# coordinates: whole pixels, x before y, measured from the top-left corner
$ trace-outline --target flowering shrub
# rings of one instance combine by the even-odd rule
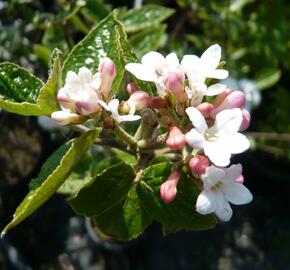
[[[72,173],[82,162],[87,165],[80,167],[83,177],[69,193],[68,203],[78,214],[91,217],[101,231],[118,239],[128,240],[138,236],[155,219],[161,223],[166,234],[180,230],[197,230],[213,228],[218,220],[227,221],[233,216],[230,203],[238,205],[249,203],[253,196],[243,184],[242,168],[241,164],[230,165],[231,156],[246,151],[250,145],[248,140],[241,132],[249,126],[250,114],[245,109],[245,95],[237,90],[233,92],[221,83],[212,81],[228,78],[228,72],[221,67],[221,47],[216,44],[211,46],[199,57],[195,55],[185,55],[181,62],[174,52],[165,57],[159,53],[151,51],[145,54],[139,62],[128,41],[122,24],[114,12],[101,22],[78,44],[74,47],[62,64],[60,51],[56,49],[52,55],[49,80],[44,83],[24,69],[11,63],[0,63],[0,84],[1,92],[0,107],[14,113],[39,116],[48,115],[59,125],[68,125],[74,130],[83,134],[66,143],[53,153],[43,165],[38,176],[31,180],[29,193],[17,209],[12,220],[3,230],[2,235],[25,219],[70,181]],[[113,157],[95,166],[93,149],[95,145],[107,146]],[[126,71],[133,81],[127,84],[128,99],[123,99],[122,82]],[[134,129],[133,123],[138,121],[138,128]],[[130,126],[125,122],[133,122]]]

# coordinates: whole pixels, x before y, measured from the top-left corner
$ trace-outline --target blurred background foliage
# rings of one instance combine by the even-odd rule
[[[290,204],[287,193],[290,187],[289,169],[290,149],[290,88],[290,2],[286,0],[225,0],[213,1],[191,0],[158,0],[154,1],[102,0],[10,0],[0,2],[0,62],[5,61],[18,63],[45,80],[51,52],[56,47],[62,50],[64,59],[75,44],[85,36],[91,28],[103,19],[116,7],[119,11],[118,18],[123,22],[130,41],[135,49],[138,57],[151,50],[158,50],[165,54],[175,51],[180,58],[185,54],[200,54],[209,46],[215,43],[221,44],[226,67],[230,72],[231,78],[227,83],[235,88],[245,90],[252,115],[252,121],[248,134],[252,139],[253,149],[258,150],[241,159],[245,164],[245,177],[256,181],[250,185],[256,199],[246,214],[252,213],[251,223],[238,216],[233,222],[235,229],[229,235],[230,225],[218,228],[217,233],[191,234],[179,234],[179,238],[169,237],[164,240],[154,232],[148,236],[147,241],[157,241],[156,248],[152,247],[152,253],[169,246],[168,253],[159,254],[161,261],[168,260],[168,264],[162,265],[148,250],[147,245],[142,242],[139,246],[140,253],[129,246],[128,253],[137,269],[190,269],[193,265],[199,269],[289,269],[290,240],[288,219],[283,219],[287,214],[281,210],[275,213],[278,223],[272,218],[264,222],[264,218],[272,216],[275,207]],[[18,179],[28,180],[38,172],[39,166],[58,144],[53,141],[48,133],[38,133],[36,122],[2,113],[0,141],[1,181],[0,211],[5,218],[0,221],[5,224],[27,190],[27,183],[16,190],[14,186]],[[32,254],[27,251],[21,254],[34,263],[38,270],[47,247],[38,250],[37,242],[51,241],[51,234],[59,233],[50,244],[57,249],[49,255],[53,258],[62,250],[63,240],[68,233],[77,234],[83,230],[78,221],[70,219],[69,224],[63,225],[65,216],[59,211],[64,211],[68,216],[73,215],[63,206],[57,211],[59,200],[58,196],[44,209],[44,214],[37,215],[15,230],[14,239],[22,239],[20,246],[24,251],[27,238],[30,234],[29,246],[32,250]],[[52,225],[47,236],[32,236],[33,232],[28,230],[33,222],[48,218],[59,219],[63,230],[59,230],[57,223]],[[190,236],[193,241],[202,241],[206,234],[209,241],[217,240],[216,250],[220,249],[221,254],[216,265],[218,251],[208,248],[206,242],[193,251],[186,245],[178,249],[172,246],[183,245]],[[104,252],[105,261],[112,265],[105,269],[129,269],[122,257]],[[277,181],[277,194],[284,195],[281,205],[273,194],[271,182]],[[148,255],[147,268],[139,262],[141,252]],[[22,267],[20,258],[17,268],[5,268],[3,263],[3,269],[31,269]],[[239,251],[228,248],[222,241],[232,246],[237,246]],[[72,243],[66,242],[66,248],[74,250]],[[267,228],[259,234],[254,233],[262,227]],[[247,244],[247,253],[239,252]],[[48,229],[40,223],[39,231]],[[79,262],[79,269],[89,269],[81,266],[86,264]],[[3,182],[10,178],[9,187]],[[29,232],[27,236],[22,235],[26,228]],[[63,140],[72,135],[66,132]],[[59,269],[46,266],[40,269]],[[178,263],[168,259],[176,257]],[[241,263],[242,256],[248,258]],[[61,257],[61,264],[67,260]],[[274,251],[266,251],[274,246]],[[285,231],[279,231],[282,225]],[[280,250],[278,257],[275,250]],[[265,254],[270,255],[270,262]],[[0,253],[0,269],[2,259]],[[200,255],[208,255],[208,259]],[[193,262],[193,258],[201,259]],[[96,259],[95,254],[89,254]],[[113,256],[113,261],[107,260]],[[138,9],[131,9],[143,5]]]

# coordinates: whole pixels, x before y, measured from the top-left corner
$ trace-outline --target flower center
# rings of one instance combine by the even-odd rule
[[[218,141],[219,138],[218,135],[213,133],[209,132],[208,128],[205,132],[204,136],[207,141],[213,142]]]
[[[216,191],[222,187],[223,186],[223,182],[222,181],[218,181],[216,184],[211,187],[212,192],[213,191]]]

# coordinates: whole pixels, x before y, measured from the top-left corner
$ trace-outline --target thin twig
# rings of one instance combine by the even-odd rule
[[[290,133],[282,133],[268,132],[270,133],[264,132],[247,132],[246,134],[255,138],[259,139],[272,140],[289,141],[290,141]]]

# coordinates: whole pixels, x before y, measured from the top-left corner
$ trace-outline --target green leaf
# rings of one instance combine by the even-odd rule
[[[101,214],[94,217],[94,221],[97,226],[102,232],[119,240],[130,240],[137,237],[139,235],[152,223],[152,218],[142,207],[139,199],[136,192],[136,185],[133,185],[129,191],[127,195],[120,203]]]
[[[115,28],[117,43],[118,50],[123,67],[124,66],[129,63],[134,63],[138,62],[138,59],[133,49],[131,44],[128,42],[126,32],[125,34],[124,28],[121,23],[118,23],[118,24]],[[147,90],[152,96],[154,92],[154,89],[151,84],[144,81],[138,80],[135,76],[131,76],[133,81],[136,83],[139,88],[146,91]]]
[[[92,216],[99,215],[121,202],[127,194],[132,184],[135,174],[133,168],[129,165],[125,163],[120,163],[110,167],[106,170],[99,174],[94,177],[79,190],[69,201],[70,204],[75,211],[79,214],[88,216]]]
[[[49,78],[45,85],[42,88],[37,99],[37,103],[39,106],[43,114],[49,115],[53,112],[59,110],[59,104],[57,98],[57,92],[59,88],[60,90],[61,84],[61,70],[60,57],[61,53],[62,52],[57,49],[56,48],[52,54],[52,59],[51,61],[52,65]]]
[[[274,85],[280,80],[281,76],[281,70],[274,68],[264,68],[256,74],[255,78],[256,82],[258,88],[262,90],[272,87]]]
[[[99,21],[107,16],[108,16],[109,12],[108,8],[104,5],[101,0],[87,0],[85,6],[81,8],[81,12],[90,20],[95,23],[98,23]]]
[[[168,177],[170,173],[170,167],[169,163],[165,162],[163,163],[155,164],[145,169],[143,173],[142,178],[138,185],[137,190],[138,195],[142,203],[142,206],[157,220],[162,224],[164,233],[175,232],[179,230],[200,230],[213,228],[217,222],[213,215],[200,215],[195,210],[195,203],[199,192],[196,185],[191,177],[183,175],[179,182],[177,189],[178,189],[177,195],[174,201],[166,205],[161,199],[159,194],[160,190],[160,186]]]
[[[48,81],[44,85],[41,80],[31,74],[25,69],[11,63],[0,63],[0,108],[1,108],[7,111],[23,115],[49,115],[54,111],[59,110],[59,105],[56,97],[57,91],[60,87],[61,82],[60,51],[56,49],[52,54],[53,63]]]
[[[31,74],[25,69],[18,66],[14,64],[5,62],[6,63],[0,63],[0,108],[1,108],[7,111],[16,113],[24,115],[40,115],[40,110],[36,102],[39,92],[44,83],[41,80]]]
[[[91,155],[87,154],[85,154],[78,163],[68,176],[65,181],[58,190],[57,192],[62,194],[71,195],[77,192],[84,184],[90,180],[93,175],[93,163],[94,161]]]
[[[78,162],[84,153],[89,149],[100,132],[100,129],[95,129],[84,134],[78,138],[70,141],[65,144],[53,153],[43,165],[37,178],[33,179],[30,184],[30,191],[19,206],[13,216],[13,220],[4,228],[2,235],[7,233],[7,231],[14,227],[25,219],[34,212],[48,200],[57,190],[62,184],[72,169]]]
[[[156,25],[163,21],[169,17],[174,13],[174,10],[172,9],[157,5],[146,5],[141,8],[137,9],[132,9],[121,15],[121,16],[120,20],[123,22],[126,32],[130,33],[132,32],[136,32]]]
[[[112,59],[116,65],[117,71],[117,75],[115,78],[112,88],[113,92],[116,93],[119,87],[124,74],[124,70],[118,51],[116,36],[116,28],[119,24],[115,18],[114,13],[112,13],[89,32],[87,36],[74,47],[71,52],[68,56],[64,63],[62,73],[63,78],[64,80],[68,71],[78,72],[79,68],[83,67],[85,66],[93,72],[97,72],[99,63],[101,58],[108,57]]]
[[[137,53],[138,57],[141,57],[146,53],[150,51],[155,51],[160,48],[160,47],[165,39],[165,35],[164,35],[166,27],[166,25],[162,25],[154,27],[153,27],[149,29],[135,35],[130,39],[130,41],[133,47]]]
[[[39,60],[41,60],[47,67],[48,65],[51,53],[50,49],[40,44],[36,44],[34,47],[34,50],[35,54]]]

